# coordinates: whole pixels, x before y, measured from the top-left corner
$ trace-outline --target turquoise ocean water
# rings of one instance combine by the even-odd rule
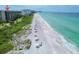
[[[52,13],[46,12],[48,13],[43,12],[42,13],[38,13],[44,18],[45,22],[46,20],[48,24],[52,27],[59,33],[65,37],[65,40],[66,38],[68,42],[69,41],[79,48],[79,13]]]

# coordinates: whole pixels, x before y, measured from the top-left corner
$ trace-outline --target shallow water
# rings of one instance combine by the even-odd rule
[[[79,13],[50,13],[46,12],[48,13],[43,12],[42,13],[38,13],[44,18],[44,20],[48,22],[49,25],[50,23],[51,27],[52,27],[58,32],[64,36],[68,41],[72,41],[70,42],[72,43],[76,46],[79,47]]]

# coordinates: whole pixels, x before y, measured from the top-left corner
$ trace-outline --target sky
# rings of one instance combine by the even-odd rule
[[[30,9],[40,11],[55,12],[79,12],[79,5],[9,5],[11,11],[12,10],[17,10]],[[5,5],[0,5],[0,10],[5,10]]]

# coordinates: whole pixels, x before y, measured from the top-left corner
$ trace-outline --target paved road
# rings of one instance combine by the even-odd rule
[[[58,53],[62,54],[60,53],[73,53],[75,52],[71,50],[69,46],[68,48],[66,45],[67,42],[65,40],[65,43],[63,42],[62,37],[59,36],[57,32],[53,30],[49,27],[47,25],[42,19],[39,15],[35,14],[33,19],[32,28],[32,32],[29,36],[28,38],[30,38],[32,42],[31,48],[28,50],[26,51],[25,49],[24,53],[33,54],[43,54],[47,53],[46,54]],[[37,41],[35,40],[38,39]]]

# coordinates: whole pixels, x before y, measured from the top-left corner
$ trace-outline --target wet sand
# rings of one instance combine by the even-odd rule
[[[65,40],[64,37],[57,32],[43,19],[39,14],[35,14],[33,19],[32,26],[32,34],[28,37],[31,39],[32,43],[31,48],[28,50],[23,52],[25,53],[32,54],[54,54],[52,53],[57,54],[67,54],[74,53],[78,53],[75,46],[74,46],[70,43]],[[39,40],[36,40],[37,39]]]

